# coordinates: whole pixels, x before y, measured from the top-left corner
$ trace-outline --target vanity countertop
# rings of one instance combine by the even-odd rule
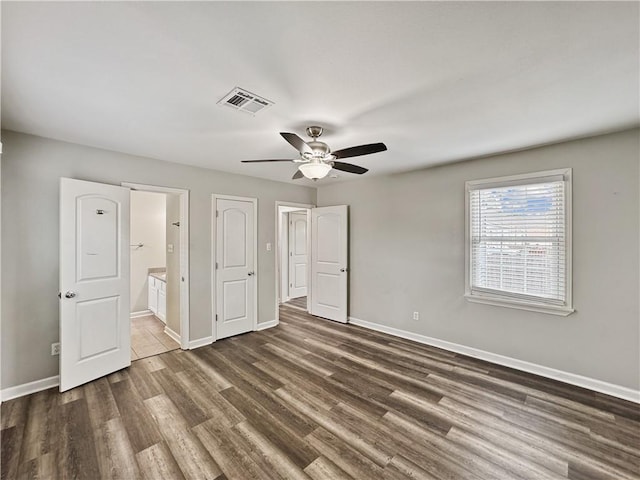
[[[160,272],[152,272],[148,274],[153,277],[160,280],[166,282],[166,271],[162,271]]]

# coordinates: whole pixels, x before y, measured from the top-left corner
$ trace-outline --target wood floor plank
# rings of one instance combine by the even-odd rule
[[[57,464],[57,471],[61,478],[100,478],[100,472],[91,427],[91,423],[87,404],[84,398],[60,404],[60,431]]]
[[[385,469],[394,464],[394,469],[402,472],[404,467],[409,471],[414,469],[411,464],[419,466],[416,475],[421,476],[425,475],[432,476],[441,480],[456,480],[460,478],[475,479],[479,478],[471,472],[465,470],[448,455],[433,455],[432,445],[423,445],[412,436],[408,435],[403,431],[390,428],[377,418],[373,418],[361,411],[345,403],[341,403],[333,410],[339,420],[345,423],[356,433],[366,439],[382,445],[396,453]],[[398,452],[401,452],[402,460],[398,459]]]
[[[245,417],[230,403],[220,394],[216,387],[209,382],[197,369],[192,369],[177,373],[176,378],[184,390],[189,392],[190,397],[198,407],[202,409],[208,417],[229,428],[245,420]]]
[[[383,478],[383,469],[378,465],[342,440],[321,427],[320,427],[306,437],[310,444],[323,455],[355,479],[364,479]]]
[[[293,307],[281,306],[279,327],[232,337],[192,351],[177,350],[133,362],[132,366],[60,395],[55,388],[3,403],[0,409],[0,480],[28,479],[135,480],[141,479],[278,480],[286,479],[479,480],[603,480],[640,480],[640,405],[483,361],[358,327],[319,319]]]
[[[487,480],[496,480],[500,479],[509,480],[513,478],[513,473],[509,472],[485,459],[426,429],[422,428],[414,423],[411,419],[390,411],[383,418],[383,422],[388,422],[396,427],[404,430],[415,436],[416,440],[431,449],[433,453],[454,459],[462,467]]]
[[[144,405],[142,399],[139,395],[135,386],[131,380],[127,380],[111,384],[111,389],[121,415],[134,454],[146,449],[162,441],[162,437],[156,424]]]
[[[446,420],[458,428],[471,432],[487,442],[499,445],[507,454],[510,452],[541,466],[564,477],[568,474],[568,463],[556,458],[548,452],[531,445],[513,436],[509,436],[509,442],[504,442],[505,434],[494,429],[497,420],[493,418],[483,424],[483,417],[477,413],[472,415],[460,410],[453,411],[449,408],[443,407],[440,403],[436,404],[406,392],[396,391],[390,395],[400,400],[411,404],[430,413]]]
[[[100,479],[137,479],[141,477],[132,447],[122,420],[120,417],[115,417],[99,425],[94,431],[94,439],[100,475]]]
[[[401,455],[397,455],[393,457],[390,463],[386,468],[393,468],[398,472],[409,478],[419,480],[442,480],[443,477],[433,475],[428,472],[415,463],[407,459]]]
[[[2,402],[0,406],[0,430],[2,430],[15,426],[19,424],[24,425],[25,420],[27,417],[30,406],[30,403],[34,396],[35,395],[29,395]]]
[[[240,397],[246,397],[246,401],[253,405],[255,410],[260,411],[262,416],[271,417],[276,417],[297,435],[302,437],[318,426],[307,417],[290,408],[277,397],[273,395],[271,389],[266,385],[260,385],[259,378],[248,371],[242,371],[238,366],[239,362],[233,362],[218,352],[213,352],[213,356],[220,368],[224,370],[224,374],[233,384],[235,388],[224,390],[221,394],[230,401],[229,396],[241,392]],[[239,410],[244,407],[242,400],[236,400],[237,404],[233,403]],[[242,413],[247,417],[246,409]]]
[[[57,417],[56,412],[59,407],[59,401],[61,397],[57,393],[47,390],[33,395],[24,432],[22,454],[20,459],[20,463],[26,462],[53,451],[54,447],[58,443],[56,424]]]
[[[498,432],[510,437],[514,437],[534,447],[546,452],[550,458],[556,458],[570,465],[578,466],[583,465],[596,471],[603,470],[607,468],[614,469],[620,474],[619,478],[630,478],[629,473],[618,469],[613,462],[614,458],[609,458],[609,462],[604,462],[580,451],[578,443],[578,449],[566,444],[566,440],[561,440],[513,423],[505,419],[488,415],[474,408],[444,397],[440,404],[448,406],[453,404],[453,412],[464,412],[471,417],[484,419],[483,423],[489,424]],[[636,477],[632,476],[632,478],[640,477],[640,472],[637,472]]]
[[[57,477],[56,457],[56,453],[51,452],[30,460],[21,464],[17,478],[24,480],[52,479]]]
[[[194,426],[204,422],[210,418],[205,411],[199,407],[182,387],[179,382],[169,369],[156,370],[151,374],[161,386],[166,394],[176,406],[185,419],[189,426]]]
[[[112,419],[121,416],[112,393],[110,385],[106,378],[102,378],[84,385],[83,392],[88,405],[91,405],[89,412],[93,428],[96,429],[102,424]]]
[[[229,479],[273,479],[274,476],[259,467],[251,457],[239,444],[237,440],[237,434],[230,428],[222,427],[210,420],[193,428],[194,432],[210,454],[220,467],[224,475]]]
[[[164,392],[162,388],[155,379],[154,377],[148,374],[150,370],[142,362],[146,360],[151,361],[153,357],[133,362],[129,369],[129,373],[131,380],[134,384],[139,394],[142,399],[147,399],[160,394]]]
[[[308,480],[308,477],[298,465],[292,461],[286,453],[281,450],[247,421],[238,424],[233,429],[238,432],[239,436],[244,439],[249,447],[248,451],[253,452],[262,457],[268,464],[270,469],[278,473],[283,479],[290,480]]]
[[[311,418],[326,431],[339,438],[350,445],[369,459],[380,466],[385,466],[393,456],[377,445],[375,445],[362,438],[339,422],[335,417],[328,412],[317,411],[309,406],[301,399],[282,389],[276,393],[292,406]]]
[[[20,453],[23,433],[20,427],[14,425],[0,430],[1,449],[0,454],[0,480],[8,480],[17,478],[18,472],[20,465]]]
[[[234,387],[220,393],[241,412],[247,419],[256,428],[281,450],[286,451],[292,460],[302,469],[303,469],[319,456],[317,452],[311,448],[304,442],[299,441],[300,438],[290,426],[285,416],[278,418],[274,416],[260,405],[249,397],[243,395]]]
[[[145,405],[158,425],[166,444],[180,468],[186,479],[216,478],[223,472],[208,453],[200,441],[189,429],[189,424],[171,400],[165,395],[159,395],[144,401]]]
[[[169,479],[174,480],[186,480],[179,466],[173,457],[168,447],[162,441],[149,447],[141,451],[136,454],[136,460],[143,478],[147,480]]]
[[[305,468],[305,473],[314,480],[353,480],[353,477],[349,475],[332,462],[325,457],[321,456]]]

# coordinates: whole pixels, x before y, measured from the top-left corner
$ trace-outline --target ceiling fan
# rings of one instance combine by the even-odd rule
[[[318,126],[311,126],[306,128],[307,135],[311,137],[312,141],[306,142],[295,133],[280,132],[280,135],[299,152],[300,158],[293,159],[242,160],[243,163],[262,162],[276,162],[289,161],[299,164],[298,169],[292,178],[297,179],[304,177],[314,180],[324,178],[332,168],[338,170],[356,174],[365,174],[369,169],[356,165],[336,160],[371,154],[388,150],[384,143],[375,143],[356,146],[343,149],[332,152],[327,144],[316,139],[322,135],[323,129]]]

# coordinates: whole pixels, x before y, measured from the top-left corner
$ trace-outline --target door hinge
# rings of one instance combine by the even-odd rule
[[[292,221],[290,221],[290,225],[292,225]]]
[[[291,253],[293,252],[288,253],[290,254],[290,256],[294,255]]]
[[[218,319],[218,314],[216,314],[215,316],[215,320],[217,323]]]
[[[291,282],[290,285],[291,289],[293,286]]]
[[[215,262],[215,268],[217,271],[218,267],[218,262]]]
[[[216,219],[219,215],[219,211],[216,210]]]

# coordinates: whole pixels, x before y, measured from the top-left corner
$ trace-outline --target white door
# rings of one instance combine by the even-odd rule
[[[297,298],[307,296],[307,216],[306,212],[293,212],[289,214],[289,240],[288,244],[289,248],[289,298]]]
[[[128,188],[70,179],[62,177],[60,191],[60,339],[61,344],[60,363],[60,391],[64,391],[131,365],[129,301],[129,204],[130,192]]]
[[[347,275],[348,265],[347,261],[348,241],[348,213],[346,205],[324,207],[311,209],[311,303],[310,314],[345,323],[347,322]]]
[[[255,268],[256,240],[255,233],[256,199],[240,199],[216,198],[216,240],[215,255],[216,269],[215,274],[216,282],[216,340],[254,330],[256,326],[256,279]]]

